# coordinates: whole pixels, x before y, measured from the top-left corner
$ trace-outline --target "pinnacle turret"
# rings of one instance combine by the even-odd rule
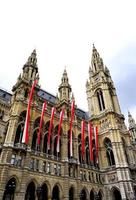
[[[131,138],[132,141],[135,142],[136,142],[136,125],[135,121],[132,116],[130,112],[128,110],[128,118],[129,130]]]
[[[28,66],[30,66],[36,68],[37,68],[37,59],[36,49],[34,49],[30,56],[29,56],[27,61],[23,68],[23,69]],[[39,69],[37,69],[37,70],[38,70]]]
[[[30,56],[29,56],[27,61],[23,68],[23,78],[29,81],[34,81],[37,77],[37,75],[39,80],[38,70],[37,63],[37,57],[36,50],[34,49]]]
[[[94,73],[100,71],[98,70],[103,70],[104,68],[104,66],[103,61],[98,52],[93,43],[92,56],[91,63],[92,69]]]
[[[121,114],[120,106],[118,100],[115,87],[114,86],[109,70],[105,65],[104,67],[103,61],[94,45],[93,44],[92,54],[91,65],[89,68],[89,79],[86,83],[87,93],[88,99],[88,103],[89,111],[91,115],[97,115],[103,113],[101,112],[109,111],[113,111],[119,114]]]
[[[70,100],[71,88],[71,86],[70,86],[68,77],[66,69],[65,68],[61,79],[61,83],[58,89],[59,91],[59,97],[60,101],[65,100],[67,101]]]
[[[136,124],[135,121],[132,116],[130,112],[128,110],[128,117],[129,129],[134,128],[136,128]]]
[[[39,76],[37,64],[37,57],[35,48],[29,57],[28,57],[27,61],[24,65],[23,67],[23,71],[19,76],[15,85],[14,85],[12,90],[15,91],[22,81],[22,80],[26,82],[31,84],[35,79],[39,80]]]

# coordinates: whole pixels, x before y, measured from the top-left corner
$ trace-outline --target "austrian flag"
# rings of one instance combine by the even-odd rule
[[[28,144],[29,134],[29,129],[30,115],[30,111],[33,97],[34,91],[34,89],[37,84],[38,80],[35,80],[33,84],[30,92],[29,99],[28,103],[26,116],[24,130],[23,132],[22,143]]]
[[[69,135],[70,133],[70,156],[72,157],[73,156],[72,145],[73,147],[72,142],[72,129],[74,117],[75,111],[75,102],[73,99],[71,106],[71,115],[70,126],[70,130]]]
[[[46,102],[44,102],[42,107],[42,111],[40,120],[40,124],[39,128],[38,137],[37,144],[40,145],[41,132],[42,128],[44,115],[46,107]]]
[[[48,143],[47,147],[48,145],[48,150],[50,150],[50,141],[51,135],[53,124],[54,117],[55,113],[55,109],[56,111],[55,107],[53,107],[51,112],[51,116],[49,129],[48,136],[48,141],[47,141]]]
[[[91,121],[89,124],[88,122],[88,131],[89,141],[89,145],[90,157],[90,161],[93,162],[93,157],[92,144],[93,128]]]
[[[84,139],[85,135],[85,122],[86,121],[82,120],[81,125],[81,134],[82,148],[82,154],[81,152],[82,156],[82,160],[84,160],[85,148],[85,137]]]

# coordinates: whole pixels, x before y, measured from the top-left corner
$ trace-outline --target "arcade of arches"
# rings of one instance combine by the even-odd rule
[[[51,200],[61,200],[61,199],[63,195],[63,191],[61,191],[60,186],[56,184],[53,187],[51,192],[49,192],[49,188],[50,188],[48,184],[44,183],[40,186],[36,186],[35,182],[33,181],[31,181],[27,186],[25,191],[25,195],[24,200],[47,200],[51,198]],[[92,189],[90,192],[85,189],[86,188],[81,189],[80,193],[79,194],[76,198],[75,189],[73,186],[71,186],[68,193],[68,200],[74,200],[77,198],[79,198],[81,200],[93,200],[97,199],[98,200],[102,200],[103,198],[103,194],[102,190],[100,190],[97,192]],[[7,182],[3,196],[2,200],[14,200],[15,198],[16,191],[17,185],[18,184],[15,178],[13,177]],[[122,200],[122,198],[119,189],[115,188],[112,188],[111,191],[112,196],[112,200]]]

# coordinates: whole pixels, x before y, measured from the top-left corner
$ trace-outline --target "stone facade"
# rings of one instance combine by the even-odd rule
[[[34,50],[26,63],[23,67],[23,71],[19,76],[16,83],[13,87],[11,94],[0,88],[0,184],[0,200],[56,200],[97,200],[121,200],[136,199],[136,124],[130,113],[128,114],[129,122],[129,130],[125,127],[124,118],[121,112],[117,96],[115,87],[108,69],[104,64],[103,61],[95,47],[93,46],[91,65],[89,69],[89,79],[86,84],[87,99],[89,112],[84,111],[75,106],[75,115],[72,132],[73,150],[73,157],[70,156],[70,140],[69,133],[71,113],[71,103],[74,98],[67,74],[65,69],[58,90],[58,94],[55,96],[41,89],[39,85],[35,87],[31,110],[29,133],[29,141],[27,145],[22,144],[22,137],[25,121],[29,95],[32,84],[35,79],[39,79],[38,69],[37,64],[36,51]],[[90,162],[88,135],[87,125],[90,121],[94,126],[98,126],[99,134],[99,145],[98,164],[95,160],[95,145],[93,145],[94,161]],[[65,107],[65,113],[61,131],[60,152],[56,152],[57,135],[59,120],[59,112]],[[50,152],[47,148],[47,140],[51,114],[51,109],[55,106],[56,110],[51,137],[51,147]],[[37,145],[37,136],[38,132],[43,101],[47,101],[47,108],[45,112],[40,141],[40,146]],[[83,119],[86,123],[85,130],[85,160],[81,159],[81,122]]]

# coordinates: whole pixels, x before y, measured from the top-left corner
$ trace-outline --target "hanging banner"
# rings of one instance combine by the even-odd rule
[[[60,118],[58,130],[57,141],[57,153],[60,152],[60,134],[63,120],[65,110],[64,112],[64,110],[63,108],[60,114]]]
[[[41,133],[43,122],[44,115],[46,107],[46,102],[44,102],[42,107],[42,111],[40,120],[40,124],[38,134],[37,142],[38,146],[40,145]]]
[[[73,148],[72,134],[72,129],[74,117],[75,111],[75,102],[73,99],[71,106],[71,114],[70,127],[70,133],[69,131],[70,137],[70,155],[72,158],[73,154],[73,150],[72,146]]]
[[[51,113],[50,126],[49,126],[48,139],[47,143],[48,145],[48,149],[49,151],[51,147],[50,146],[50,141],[51,135],[53,124],[54,117],[55,111],[56,110],[55,107],[53,107]]]
[[[38,82],[38,80],[36,79],[33,84],[30,92],[29,99],[28,103],[26,116],[24,130],[23,132],[22,143],[28,144],[29,136],[29,129],[30,115],[30,111],[33,97],[34,91],[34,89]]]

